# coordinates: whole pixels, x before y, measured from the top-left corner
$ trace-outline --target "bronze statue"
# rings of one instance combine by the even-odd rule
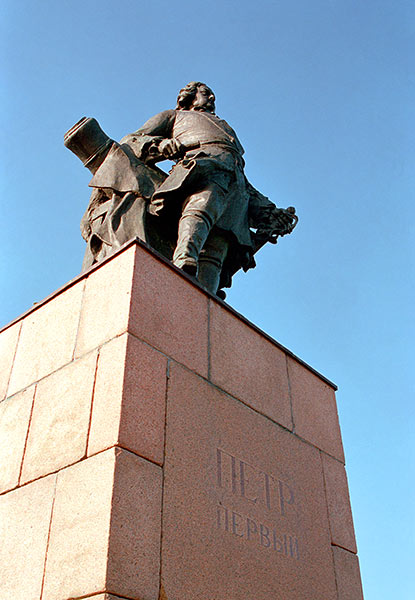
[[[107,137],[94,119],[82,119],[65,136],[65,143],[95,175],[89,185],[93,188],[90,203],[81,223],[82,233],[88,244],[83,266],[83,271],[137,235],[171,260],[178,267],[198,279],[205,288],[223,298],[222,287],[230,287],[232,275],[240,268],[246,270],[255,266],[254,254],[267,240],[275,244],[278,237],[292,232],[297,222],[294,208],[280,209],[251,185],[244,175],[243,148],[232,128],[215,114],[215,96],[208,86],[200,82],[191,82],[179,92],[176,109],[167,110],[152,117],[137,131],[124,137],[119,144]],[[175,163],[168,175],[158,168],[156,163],[168,159]]]

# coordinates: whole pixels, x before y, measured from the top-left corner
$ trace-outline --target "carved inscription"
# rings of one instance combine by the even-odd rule
[[[247,506],[254,505],[264,508],[265,520],[277,518],[282,521],[296,511],[294,490],[288,483],[233,455],[221,448],[216,448],[216,465],[217,487],[228,493],[230,500],[234,495],[243,498],[247,501]],[[299,543],[297,537],[278,527],[270,527],[260,522],[258,518],[254,518],[220,502],[217,508],[216,523],[218,528],[237,537],[256,544],[296,560],[300,560]]]
[[[271,549],[286,556],[299,560],[299,554],[298,539],[294,536],[283,534],[241,513],[237,513],[223,505],[219,505],[217,509],[217,527],[231,533],[236,536],[257,543],[263,547]]]
[[[283,516],[286,515],[290,505],[294,505],[294,491],[287,483],[236,457],[221,449],[217,448],[217,483],[219,488],[228,488],[235,495],[239,495],[243,497],[254,504],[262,504],[269,510],[278,510]]]

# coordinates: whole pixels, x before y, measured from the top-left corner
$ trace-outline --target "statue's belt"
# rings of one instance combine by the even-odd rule
[[[223,141],[212,141],[210,142],[198,142],[183,144],[186,152],[192,150],[200,148],[202,149],[206,146],[219,146],[231,151],[235,154],[241,156],[239,150],[234,146]]]
[[[180,160],[187,158],[194,158],[186,156],[190,152],[199,149],[203,152],[204,148],[208,151],[210,147],[218,147],[222,150],[231,153],[239,166],[243,169],[243,158],[241,154],[236,147],[222,141],[214,141],[210,142],[196,142],[192,144],[191,143],[184,145],[184,150],[182,156]],[[209,158],[215,158],[212,154]]]

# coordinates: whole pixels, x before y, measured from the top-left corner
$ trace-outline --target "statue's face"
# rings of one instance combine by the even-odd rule
[[[204,85],[197,88],[196,95],[191,106],[190,110],[207,111],[205,112],[215,113],[215,96],[211,89]]]

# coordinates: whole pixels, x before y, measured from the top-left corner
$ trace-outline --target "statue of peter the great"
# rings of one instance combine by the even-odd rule
[[[133,198],[145,199],[146,229],[162,227],[163,222],[174,223],[173,264],[198,279],[203,286],[215,294],[220,287],[230,287],[232,274],[241,267],[245,270],[255,266],[254,252],[267,241],[276,242],[277,237],[291,232],[297,221],[294,209],[279,209],[267,198],[253,188],[244,175],[243,148],[232,128],[215,114],[215,95],[208,86],[200,82],[191,82],[179,92],[176,109],[165,110],[151,118],[137,131],[124,137],[118,145],[114,142],[108,154],[108,144],[97,169],[92,169],[90,165],[101,150],[84,162],[95,175],[90,184],[95,190],[83,222],[84,233],[88,242],[93,234],[105,243],[115,239],[112,222],[120,223],[112,217],[123,206],[123,221],[130,220],[127,231],[131,231]],[[155,166],[158,162],[169,159],[175,162],[168,176]],[[99,230],[95,227],[98,213]],[[67,146],[80,155],[68,142]],[[133,184],[125,183],[130,178]]]

